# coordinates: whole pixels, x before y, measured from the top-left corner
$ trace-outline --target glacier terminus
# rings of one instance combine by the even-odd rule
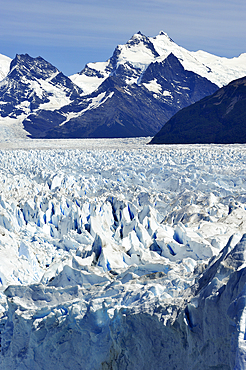
[[[95,139],[64,141],[30,141],[36,148],[18,149],[5,142],[5,149],[0,151],[1,190],[0,207],[0,368],[24,370],[71,369],[147,369],[246,369],[245,321],[246,273],[245,255],[246,245],[246,181],[245,174],[246,152],[244,145],[170,145],[146,146],[147,138],[132,139]]]

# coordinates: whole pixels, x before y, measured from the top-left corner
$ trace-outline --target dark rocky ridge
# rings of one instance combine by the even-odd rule
[[[228,144],[235,143],[246,143],[246,77],[232,81],[232,82],[226,86],[220,89],[212,95],[207,97],[188,107],[183,109],[174,115],[163,127],[152,140],[150,144],[173,144],[206,143]]]
[[[205,78],[200,76],[194,72],[185,70],[184,68],[178,59],[174,54],[170,53],[166,59],[159,63],[160,62],[151,63],[144,73],[141,79],[141,84],[155,80],[161,87],[161,92],[159,98],[165,101],[171,106],[176,106],[176,111],[197,101],[203,97],[211,94],[211,91],[217,91],[218,87]],[[164,95],[166,91],[171,95]]]

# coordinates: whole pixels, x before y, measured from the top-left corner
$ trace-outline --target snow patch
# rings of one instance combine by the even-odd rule
[[[156,77],[154,80],[150,81],[147,83],[143,83],[143,84],[148,90],[158,94],[162,92],[162,88],[160,84],[158,84]]]

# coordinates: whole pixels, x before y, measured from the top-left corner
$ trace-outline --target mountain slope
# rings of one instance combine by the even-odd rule
[[[156,135],[152,140],[150,144],[209,143],[219,143],[223,144],[236,143],[246,143],[246,77],[235,80],[228,85],[220,89],[211,96],[209,96],[190,106],[180,111],[170,119]]]
[[[140,85],[144,85],[148,90],[153,92],[156,99],[162,99],[172,107],[176,106],[176,110],[181,109],[181,107],[187,106],[199,100],[203,97],[209,95],[211,91],[217,90],[217,86],[206,79],[191,71],[185,70],[184,68],[176,56],[171,52],[163,62],[155,62],[150,64],[142,75]]]
[[[141,75],[145,70],[149,64],[156,60],[159,56],[149,38],[139,32],[139,33],[133,35],[131,39],[124,45],[118,45],[115,49],[111,58],[104,62],[88,63],[82,71],[74,75],[70,76],[71,80],[88,93],[90,93],[96,89],[103,81],[111,75],[115,75],[122,78],[127,84],[137,83]]]

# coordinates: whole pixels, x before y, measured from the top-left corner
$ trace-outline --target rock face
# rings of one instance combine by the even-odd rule
[[[219,143],[223,144],[238,143],[246,143],[246,77],[233,81],[228,85],[220,89],[215,93],[180,111],[169,120],[150,142],[153,144],[169,144],[202,143]]]

